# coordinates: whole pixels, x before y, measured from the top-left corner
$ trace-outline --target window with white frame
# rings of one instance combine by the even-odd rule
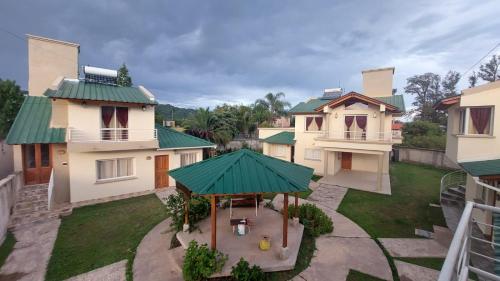
[[[115,159],[110,159],[96,160],[97,176],[97,180],[102,180],[120,178],[134,176],[134,158],[117,158]]]
[[[183,167],[197,162],[197,153],[181,153],[180,158],[180,162],[181,167]]]
[[[273,156],[278,157],[285,157],[286,155],[287,148],[286,145],[273,145]]]
[[[344,118],[344,138],[347,139],[361,139],[365,140],[366,139],[366,135],[367,123],[368,118],[366,114],[362,114],[364,115],[345,115]]]
[[[323,126],[323,117],[321,116],[306,116],[305,119],[305,131],[313,131],[311,132],[317,131],[321,131]]]
[[[304,159],[309,160],[314,160],[318,161],[321,160],[321,150],[319,149],[308,149],[306,148],[305,150]]]
[[[459,128],[458,133],[468,135],[493,135],[494,108],[490,106],[481,106],[477,107],[473,107],[461,108],[459,112]]]
[[[462,108],[464,109],[460,109],[459,114],[459,129],[458,133],[460,134],[464,134],[465,130],[466,114],[466,109]]]

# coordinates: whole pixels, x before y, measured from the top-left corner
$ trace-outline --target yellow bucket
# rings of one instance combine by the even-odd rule
[[[265,251],[269,250],[271,246],[271,242],[269,237],[268,236],[264,236],[262,240],[259,243],[259,248],[264,251]]]

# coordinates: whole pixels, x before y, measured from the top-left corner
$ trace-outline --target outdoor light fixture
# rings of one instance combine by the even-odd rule
[[[338,117],[338,112],[337,114],[336,112],[334,117],[337,119]]]
[[[146,106],[144,104],[142,107],[143,112],[144,111],[146,111]]]
[[[373,113],[373,118],[376,118],[377,117],[377,113]]]

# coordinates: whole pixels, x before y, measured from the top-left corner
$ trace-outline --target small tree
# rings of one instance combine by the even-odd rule
[[[232,267],[231,273],[231,277],[236,281],[262,281],[266,280],[266,276],[260,267],[256,265],[250,266],[248,262],[242,258],[240,258],[240,261],[236,264],[237,265]]]
[[[500,79],[499,69],[500,65],[500,55],[498,56],[493,55],[489,62],[486,63],[480,66],[480,70],[478,74],[481,79],[488,82],[493,82],[499,79]]]
[[[471,88],[475,87],[478,81],[478,75],[474,70],[472,74],[468,79],[469,83],[469,88]]]
[[[210,277],[213,273],[221,271],[224,265],[227,260],[227,256],[221,253],[216,250],[212,250],[208,248],[206,244],[200,245],[194,240],[189,243],[189,246],[186,252],[182,269],[184,280],[189,281],[198,281],[205,280]]]
[[[127,68],[125,63],[123,63],[121,67],[118,70],[117,84],[121,86],[125,86],[129,87],[132,86],[132,80],[130,76],[129,77],[129,72]]]
[[[15,81],[9,80],[4,80],[0,79],[0,140],[6,137],[24,100],[24,96],[22,90],[21,92],[20,86],[15,83]]]

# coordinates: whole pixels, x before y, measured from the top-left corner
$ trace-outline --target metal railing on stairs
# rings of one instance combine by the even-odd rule
[[[444,263],[439,276],[438,281],[464,281],[469,280],[469,275],[471,272],[475,274],[482,280],[487,280],[500,281],[500,277],[493,272],[486,271],[470,263],[471,256],[477,256],[497,265],[500,261],[497,257],[488,255],[480,252],[472,247],[472,243],[484,243],[496,249],[500,248],[500,245],[494,241],[489,241],[481,237],[474,235],[472,229],[475,223],[479,223],[473,219],[472,215],[474,209],[491,212],[494,214],[500,214],[500,208],[476,203],[467,202],[450,246]],[[500,231],[500,226],[490,224],[480,223],[493,229],[495,231]]]
[[[441,178],[440,187],[440,203],[442,199],[442,193],[446,191],[450,188],[462,186],[465,186],[467,174],[462,170],[457,170],[446,174]]]
[[[47,200],[48,206],[48,210],[51,210],[54,204],[54,192],[53,194],[54,186],[54,169],[51,170],[50,179],[48,185],[48,202]]]

